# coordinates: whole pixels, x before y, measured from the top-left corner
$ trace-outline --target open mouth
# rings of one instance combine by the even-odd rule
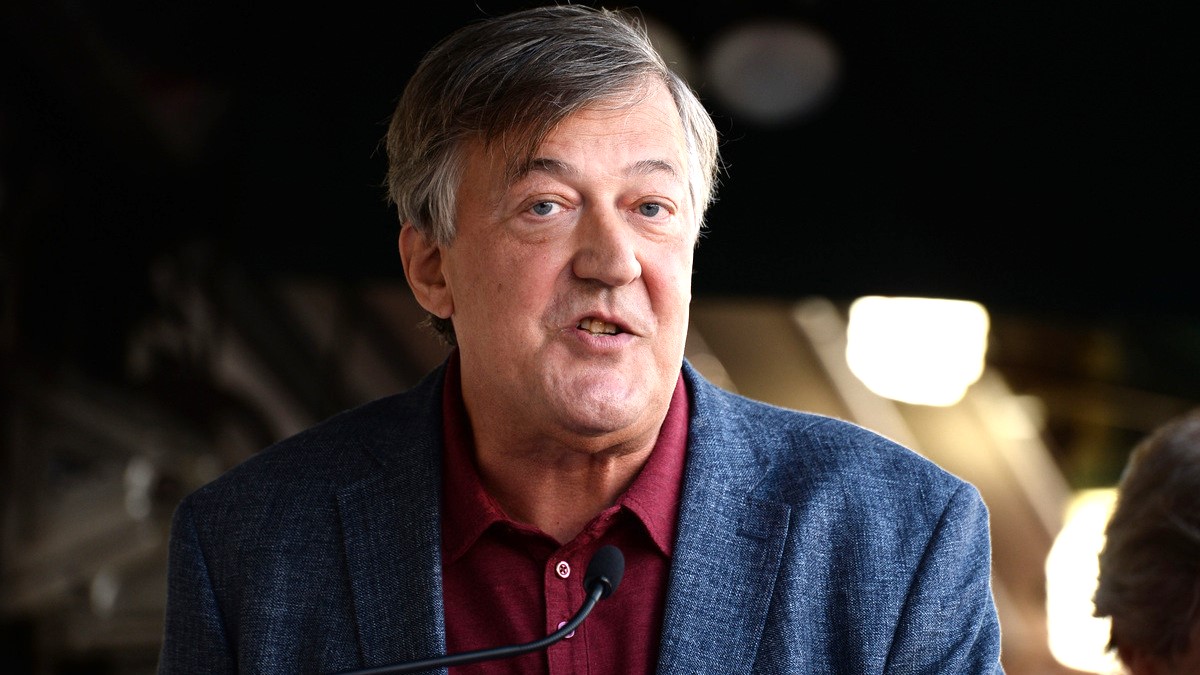
[[[588,332],[594,335],[614,335],[621,332],[617,325],[590,318],[585,318],[578,323],[577,328]]]

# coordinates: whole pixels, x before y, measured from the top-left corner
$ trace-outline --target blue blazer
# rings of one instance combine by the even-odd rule
[[[779,408],[721,391],[684,362],[683,370],[691,401],[685,483],[659,657],[659,673],[1001,673],[999,624],[992,594],[988,512],[976,489],[908,449],[846,421]],[[159,673],[328,673],[430,657],[444,652],[440,541],[441,399],[443,365],[410,390],[351,409],[262,451],[184,499],[176,509],[171,532],[167,610]]]

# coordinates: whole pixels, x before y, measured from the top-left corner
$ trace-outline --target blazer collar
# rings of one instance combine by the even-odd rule
[[[445,653],[441,573],[441,406],[442,368],[437,369],[410,392],[396,397],[396,409],[365,433],[364,449],[381,463],[378,472],[369,478],[340,489],[337,506],[343,533],[345,555],[362,658],[365,666],[378,666],[426,658]]]
[[[785,503],[752,497],[755,482],[763,471],[755,462],[754,439],[734,434],[727,423],[726,403],[717,390],[685,362],[684,373],[693,396],[686,469],[677,543],[673,558],[659,666],[659,673],[751,672],[781,560],[791,509]]]

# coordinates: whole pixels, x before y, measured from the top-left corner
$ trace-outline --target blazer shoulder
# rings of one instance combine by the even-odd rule
[[[390,465],[411,462],[426,464],[439,452],[441,435],[441,401],[443,365],[427,375],[411,389],[367,402],[341,412],[258,451],[193,492],[188,498],[203,501],[234,498],[249,491],[259,493],[286,485],[309,491],[329,490],[369,477]]]
[[[913,490],[938,494],[945,498],[969,484],[918,452],[877,432],[850,421],[822,414],[791,409],[759,401],[718,388],[693,372],[688,379],[693,396],[692,447],[702,454],[711,452],[714,461],[736,463],[743,474],[752,474],[758,477],[757,491],[796,493],[822,486],[838,485],[843,492],[905,495]]]

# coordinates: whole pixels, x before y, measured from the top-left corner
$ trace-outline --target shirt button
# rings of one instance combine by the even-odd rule
[[[575,631],[573,630],[564,637],[564,639],[570,639],[575,635]],[[561,621],[556,628],[560,629],[567,625],[567,621]]]
[[[557,563],[555,571],[560,578],[567,578],[570,576],[571,570],[569,563],[565,561],[561,561]]]

